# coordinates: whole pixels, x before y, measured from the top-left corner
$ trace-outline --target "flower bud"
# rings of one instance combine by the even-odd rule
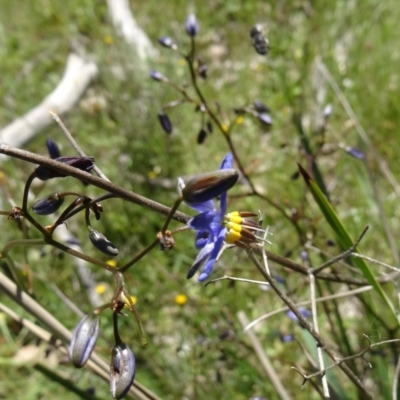
[[[73,335],[69,349],[69,356],[75,367],[80,368],[86,363],[90,356],[95,346],[96,341],[99,333],[99,316],[95,314],[90,314],[83,317],[74,330]]]
[[[173,129],[171,121],[168,116],[168,115],[163,112],[159,112],[161,113],[158,113],[158,118],[161,125],[163,129],[167,134],[171,134]]]
[[[196,18],[195,14],[192,13],[188,15],[185,24],[185,29],[188,35],[192,37],[196,36],[196,33],[197,35],[199,29]]]
[[[112,256],[117,256],[119,252],[112,242],[107,239],[104,235],[90,227],[88,227],[89,229],[89,237],[93,245],[102,252],[107,255]]]
[[[159,38],[158,41],[163,47],[170,48],[176,50],[177,48],[176,44],[173,41],[170,37],[164,36]]]
[[[168,79],[163,75],[159,72],[154,70],[150,72],[150,76],[153,80],[158,81],[168,82]]]
[[[259,100],[255,100],[253,103],[254,109],[259,113],[269,113],[270,111],[269,107],[267,107],[264,103]]]
[[[263,124],[269,126],[271,126],[273,123],[272,119],[268,113],[262,112],[263,113],[258,113],[257,118],[258,116],[259,121]]]
[[[59,193],[58,192],[54,193],[53,193],[48,196],[37,201],[32,205],[32,209],[36,214],[41,215],[49,215],[55,212],[60,208],[64,201],[64,197],[58,197]]]
[[[185,202],[190,203],[199,203],[208,201],[219,196],[234,186],[238,179],[239,175],[237,170],[229,168],[230,169],[222,169],[212,172],[200,175],[197,176],[190,180],[182,190],[182,195]]]
[[[312,316],[312,313],[308,310],[302,307],[299,307],[298,310],[300,313],[304,318],[308,318]],[[287,317],[293,321],[298,322],[298,318],[297,317],[292,310],[288,310],[286,313]]]
[[[365,154],[361,151],[352,147],[346,147],[345,149],[348,154],[357,159],[361,160],[365,158]]]
[[[46,141],[46,145],[50,156],[50,158],[55,159],[60,157],[61,155],[61,153],[57,144],[49,137],[48,137]]]
[[[53,160],[59,162],[60,162],[81,170],[86,172],[90,172],[94,166],[94,157],[85,157],[81,156],[75,157],[71,157],[65,156],[67,157],[59,157]],[[37,178],[43,181],[58,177],[64,177],[69,176],[63,172],[57,171],[48,167],[40,165],[36,167],[35,173]]]
[[[125,343],[121,343],[114,346],[112,350],[112,355],[110,369],[110,388],[113,399],[121,399],[127,394],[133,382],[135,374],[135,358],[131,349]]]
[[[207,131],[205,129],[201,129],[198,134],[197,138],[197,142],[198,144],[202,144],[204,141],[207,135]]]
[[[261,55],[265,55],[268,53],[269,49],[269,43],[267,39],[264,36],[259,26],[254,26],[250,31],[250,37],[253,45],[257,53]]]

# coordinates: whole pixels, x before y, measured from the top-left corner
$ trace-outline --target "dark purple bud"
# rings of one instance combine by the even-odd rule
[[[270,112],[270,108],[265,105],[265,104],[258,100],[255,100],[253,103],[254,109],[259,113],[268,113]]]
[[[258,26],[254,26],[250,31],[250,37],[253,45],[257,53],[261,55],[265,55],[268,53],[269,49],[269,43],[267,39],[264,36],[261,30]]]
[[[112,350],[112,355],[110,367],[110,389],[113,399],[121,399],[127,394],[134,380],[135,372],[135,358],[131,349],[125,343],[121,343],[114,346]]]
[[[171,134],[173,130],[173,127],[170,119],[167,114],[163,113],[165,112],[161,112],[159,113],[158,114],[158,118],[161,125],[163,129],[167,134]]]
[[[213,132],[213,126],[211,122],[212,121],[208,121],[206,125],[207,127],[208,132],[211,133]]]
[[[208,201],[217,197],[224,193],[232,187],[234,186],[238,179],[239,175],[238,171],[234,169],[221,169],[216,171],[200,175],[190,180],[182,190],[182,195],[185,202],[190,203],[200,203]]]
[[[365,154],[359,150],[352,147],[346,147],[345,149],[347,153],[351,155],[353,157],[357,159],[362,160],[365,158]]]
[[[199,29],[196,18],[195,14],[192,13],[188,15],[185,24],[185,29],[188,35],[192,37],[196,36],[196,33],[197,35]]]
[[[36,214],[41,215],[49,215],[57,211],[63,203],[64,201],[64,197],[59,197],[59,193],[58,192],[54,193],[53,193],[48,196],[37,201],[32,205],[32,209]]]
[[[119,252],[112,242],[109,241],[104,235],[88,226],[89,232],[89,237],[93,245],[99,250],[105,254],[111,256],[117,256]]]
[[[332,247],[336,245],[335,241],[331,239],[328,239],[326,242],[327,246],[328,246]]]
[[[86,363],[90,356],[95,346],[96,342],[99,332],[99,316],[95,314],[90,314],[83,317],[74,330],[73,335],[69,349],[69,356],[75,367],[80,368]]]
[[[297,180],[299,178],[300,174],[300,173],[299,171],[295,171],[291,176],[290,179],[293,180]]]
[[[292,334],[282,334],[280,337],[281,342],[284,343],[293,342],[294,340],[294,335]]]
[[[154,70],[150,72],[150,76],[153,80],[158,81],[168,82],[168,79],[163,75],[159,72]]]
[[[86,172],[90,172],[94,166],[94,157],[69,157],[60,157],[55,159],[54,161],[60,162],[81,170]],[[43,181],[58,177],[64,177],[69,176],[63,172],[59,172],[49,167],[38,165],[35,171],[37,178]]]
[[[264,113],[258,113],[257,118],[258,116],[259,121],[263,124],[269,126],[271,126],[273,123],[272,119],[268,113],[266,113],[262,112]]]
[[[201,129],[198,134],[197,138],[197,142],[198,144],[202,144],[204,141],[207,135],[207,131],[205,129]]]
[[[46,141],[46,145],[50,156],[50,158],[55,159],[60,157],[61,155],[58,145],[49,137],[48,137]]]
[[[176,45],[170,37],[164,36],[159,38],[158,41],[162,46],[168,48],[177,49],[177,47]]]
[[[312,316],[312,313],[304,308],[303,307],[299,307],[298,309],[300,313],[304,318],[308,318]],[[290,310],[286,312],[287,317],[291,319],[293,321],[298,322],[298,318],[297,317],[292,310]]]

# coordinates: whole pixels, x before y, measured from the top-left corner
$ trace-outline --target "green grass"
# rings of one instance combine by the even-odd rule
[[[250,191],[243,180],[232,190],[229,210],[261,211],[273,235],[268,249],[302,264],[300,253],[307,241],[324,253],[308,252],[313,267],[340,252],[339,245],[329,247],[326,240],[334,238],[331,229],[305,188],[304,181],[290,179],[297,169],[296,162],[308,166],[297,128],[292,120],[293,112],[302,116],[304,131],[335,210],[354,240],[367,224],[371,227],[358,248],[361,253],[395,266],[397,260],[390,247],[371,180],[380,196],[390,235],[396,239],[400,233],[398,199],[328,83],[316,84],[315,59],[319,55],[347,98],[375,148],[396,178],[400,175],[398,125],[400,107],[398,57],[400,5],[395,1],[332,2],[328,5],[289,1],[268,4],[262,1],[203,2],[195,12],[200,24],[197,47],[209,66],[209,78],[199,84],[211,106],[220,103],[223,123],[235,120],[233,109],[260,99],[270,107],[274,125],[267,133],[255,118],[248,116],[232,130],[231,140],[258,191],[282,207],[289,216],[297,210],[301,236],[287,218],[261,198],[236,196]],[[81,45],[99,67],[99,75],[83,98],[104,98],[104,107],[91,113],[80,104],[61,118],[79,143],[114,183],[170,206],[174,203],[176,178],[217,169],[228,148],[222,134],[215,129],[202,146],[195,143],[202,119],[191,104],[167,111],[174,125],[174,133],[168,138],[159,125],[156,113],[167,103],[180,97],[172,88],[150,80],[147,73],[154,68],[178,84],[189,83],[189,73],[180,56],[156,45],[158,36],[171,35],[183,50],[191,43],[183,30],[188,3],[176,0],[161,9],[159,1],[130,2],[139,25],[145,30],[161,54],[146,67],[140,66],[134,51],[117,36],[110,22],[104,1],[40,1],[32,2],[4,2],[0,16],[0,126],[5,126],[35,106],[52,90],[61,77],[69,51]],[[134,350],[137,360],[137,380],[164,399],[248,399],[256,396],[279,399],[235,315],[243,309],[250,320],[284,305],[272,291],[264,292],[258,286],[239,282],[220,281],[205,287],[185,276],[198,251],[193,247],[194,233],[186,232],[176,236],[176,246],[170,253],[154,250],[126,273],[126,287],[136,299],[149,344],[142,348],[138,329],[131,315],[122,321],[121,336]],[[397,327],[392,325],[391,312],[374,291],[361,296],[317,306],[321,333],[344,356],[357,353],[367,346],[363,334],[371,336],[373,342],[400,337]],[[87,314],[91,309],[70,257],[48,247],[17,248],[10,252],[18,268],[30,266],[36,299],[71,330],[80,319],[56,296],[49,283],[54,284]],[[32,363],[22,366],[13,362],[17,350],[38,343],[33,335],[7,318],[1,322],[0,349],[0,397],[34,399],[55,396],[69,400],[83,397]],[[165,221],[162,216],[116,198],[102,203],[105,211],[100,221],[92,220],[92,225],[119,247],[118,265],[122,265],[153,240]],[[281,313],[256,327],[257,335],[290,396],[297,399],[316,399],[320,397],[309,383],[300,391],[302,378],[290,368],[296,366],[311,374],[313,370],[298,343],[281,343],[280,334],[291,333],[311,348],[301,328]],[[375,398],[384,398],[390,392],[399,350],[397,344],[377,347],[366,356],[374,368],[360,362],[348,363],[369,387]],[[224,252],[212,276],[228,275],[257,280],[263,279],[239,248]],[[1,166],[4,176],[1,181],[17,205],[21,203],[23,184],[33,169],[31,165],[13,159]],[[110,399],[108,384],[84,370],[76,370],[68,362],[53,368],[82,391],[95,386],[97,398]],[[271,262],[272,273],[285,277],[284,291],[296,302],[309,299],[308,278]],[[32,187],[37,198],[58,190],[77,190],[94,197],[102,191],[65,177]],[[25,146],[29,150],[45,155],[45,136],[50,136],[60,144],[63,155],[75,154],[55,123]],[[256,55],[247,33],[255,23],[263,24],[272,48],[266,59]],[[107,261],[88,241],[83,214],[68,222],[68,229],[80,239],[85,253]],[[101,318],[102,335],[97,350],[108,359],[112,343],[112,314],[105,312]],[[315,118],[329,102],[334,110],[324,135],[314,132]],[[346,398],[358,398],[354,385],[336,367],[332,372]],[[14,222],[3,219],[0,247],[22,235]],[[96,281],[107,285],[104,303],[112,297],[113,280],[110,274],[92,265]],[[349,285],[319,282],[318,297],[351,289]],[[337,147],[339,142],[365,151],[368,166]],[[385,284],[384,289],[398,311],[394,284]],[[24,316],[28,316],[1,293],[0,301]],[[183,307],[174,303],[177,293],[185,293],[189,300]],[[359,276],[342,265],[333,267],[334,272]],[[389,271],[373,264],[368,264],[376,277]],[[157,178],[172,183],[170,190],[157,185]],[[322,103],[316,99],[323,86],[327,94]],[[38,217],[45,226],[53,221],[51,217]],[[6,199],[2,195],[2,210],[10,209]],[[140,184],[137,177],[154,178]],[[180,210],[195,215],[184,204]],[[344,55],[344,61],[338,61],[338,52]],[[32,228],[29,237],[39,237]]]

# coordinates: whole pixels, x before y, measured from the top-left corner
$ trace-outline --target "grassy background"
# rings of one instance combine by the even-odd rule
[[[375,192],[379,194],[392,238],[400,236],[398,198],[381,173],[333,91],[316,73],[315,58],[321,57],[344,93],[380,156],[386,161],[395,178],[400,176],[398,126],[399,110],[400,7],[397,1],[336,1],[329,4],[293,1],[211,1],[197,4],[196,13],[200,26],[198,49],[209,65],[209,80],[200,84],[210,104],[220,103],[226,123],[236,118],[231,110],[259,99],[269,105],[274,124],[269,133],[253,118],[247,117],[233,129],[232,140],[258,190],[282,207],[289,214],[295,210],[301,213],[300,227],[312,244],[333,256],[341,250],[326,244],[334,235],[299,180],[293,180],[297,162],[307,165],[298,130],[291,120],[294,113],[301,115],[305,132],[314,151],[325,140],[317,160],[332,202],[354,238],[367,224],[371,227],[361,246],[361,252],[388,263],[396,263],[396,251],[390,250]],[[161,48],[159,57],[142,66],[133,49],[121,41],[113,29],[104,1],[75,0],[69,2],[41,0],[33,2],[3,2],[0,17],[0,126],[4,126],[39,103],[61,79],[68,52],[81,48],[99,66],[99,75],[78,105],[62,119],[79,143],[113,182],[170,206],[174,202],[176,177],[214,170],[228,149],[220,133],[210,135],[202,146],[195,143],[202,121],[192,105],[184,105],[169,112],[175,131],[168,138],[158,124],[157,113],[167,102],[180,98],[172,89],[148,79],[148,72],[155,68],[177,83],[189,82],[188,70],[180,56]],[[222,281],[206,287],[186,279],[186,272],[196,255],[191,232],[178,237],[175,249],[168,253],[154,251],[132,268],[126,277],[127,286],[136,299],[150,345],[143,349],[133,317],[125,319],[121,333],[137,356],[137,379],[165,399],[247,399],[257,396],[278,398],[237,320],[236,312],[243,309],[251,319],[282,306],[276,295],[251,284]],[[38,342],[30,334],[0,315],[0,398],[40,399],[57,396],[67,399],[83,397],[56,383],[32,361],[18,364],[15,354]],[[48,247],[13,250],[12,254],[18,267],[29,265],[33,273],[36,299],[72,329],[79,318],[61,301],[50,285],[54,284],[86,313],[91,311],[85,292],[81,289],[71,260]],[[398,337],[398,331],[385,326],[386,310],[375,293],[319,307],[321,330],[344,355],[345,349],[338,327],[342,325],[353,354],[365,347],[364,333],[375,341]],[[312,371],[298,342],[281,343],[280,334],[292,333],[311,350],[314,346],[302,329],[282,314],[257,327],[257,334],[289,393],[296,399],[320,398],[310,383],[300,392],[301,378],[289,368],[294,365]],[[104,203],[105,212],[101,220],[92,224],[119,247],[118,265],[125,262],[154,238],[164,221],[160,216],[114,199]],[[184,28],[188,2],[173,0],[161,9],[158,1],[130,2],[135,16],[156,47],[157,37],[171,35],[185,50],[189,44]],[[265,201],[255,197],[239,198],[232,200],[230,210],[261,210],[273,234],[271,250],[301,263],[300,252],[304,248],[291,223]],[[398,353],[395,345],[367,355],[374,369],[361,362],[353,366],[376,398],[388,398]],[[261,279],[241,250],[224,253],[213,276],[230,275],[254,279]],[[17,204],[21,201],[23,185],[33,166],[13,160],[3,165],[3,183]],[[96,398],[110,398],[107,384],[83,370],[73,370],[68,363],[61,363],[56,370],[82,390],[95,387]],[[274,273],[285,277],[284,289],[294,301],[309,299],[307,279],[277,265],[271,265]],[[36,196],[70,188],[94,196],[102,192],[69,179],[59,179],[34,188]],[[73,153],[57,126],[53,125],[25,147],[44,155],[46,135],[58,142],[65,156]],[[248,33],[254,23],[262,23],[272,46],[267,59],[254,53]],[[83,216],[76,216],[68,225],[87,253],[106,260],[88,241]],[[107,357],[112,343],[111,315],[105,312],[100,321],[103,334],[97,349]],[[315,123],[327,103],[334,105],[325,137],[315,131]],[[337,370],[337,390],[343,390],[349,400],[357,396],[352,384]],[[367,165],[338,148],[339,142],[366,152]],[[2,231],[1,244],[21,235],[9,221]],[[110,275],[94,267],[96,281],[111,288],[113,283]],[[348,289],[345,285],[321,284],[319,291],[324,295]],[[159,177],[174,183],[169,191],[157,184]],[[312,265],[319,265],[324,257],[310,251]],[[248,189],[244,183],[231,190],[233,194],[247,193]],[[180,292],[189,298],[182,307],[174,299]],[[15,308],[9,300],[0,294],[1,301]],[[342,324],[332,322],[338,312]],[[372,266],[376,274],[388,271]],[[393,285],[386,289],[395,299]],[[51,223],[51,218],[42,217],[43,224]],[[103,293],[105,303],[111,292]]]

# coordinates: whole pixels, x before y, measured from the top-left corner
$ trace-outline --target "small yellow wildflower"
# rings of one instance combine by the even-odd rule
[[[182,306],[186,304],[187,302],[187,296],[184,294],[177,294],[175,297],[175,304]]]
[[[103,39],[106,44],[111,45],[113,42],[113,38],[109,35],[105,35]]]
[[[100,294],[100,295],[104,294],[107,288],[105,284],[98,284],[95,288],[96,293]]]
[[[236,119],[236,124],[241,124],[245,121],[244,120],[243,116],[238,116]]]

